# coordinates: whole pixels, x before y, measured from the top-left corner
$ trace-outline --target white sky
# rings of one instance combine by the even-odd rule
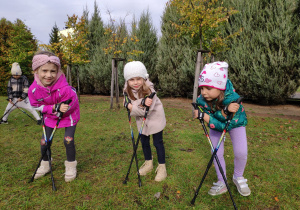
[[[0,0],[0,19],[4,17],[13,23],[18,18],[22,20],[30,29],[32,33],[39,41],[39,43],[48,44],[50,38],[49,35],[56,22],[59,29],[63,30],[65,26],[65,22],[67,21],[67,15],[71,16],[75,14],[82,17],[83,11],[87,6],[89,13],[89,19],[94,11],[94,0],[20,0]],[[161,18],[166,4],[169,0],[96,0],[103,23],[108,23],[109,19],[107,12],[108,9],[113,17],[117,22],[121,17],[130,26],[133,15],[137,20],[140,16],[140,14],[148,9],[152,19],[152,23],[160,36],[160,30]]]

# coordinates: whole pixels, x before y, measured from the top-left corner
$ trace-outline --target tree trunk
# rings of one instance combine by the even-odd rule
[[[114,76],[115,78],[114,74],[115,70],[114,72],[115,61],[116,60],[112,59],[112,69],[111,84],[111,90],[110,105],[110,109],[114,108],[113,107],[113,102],[114,88]]]

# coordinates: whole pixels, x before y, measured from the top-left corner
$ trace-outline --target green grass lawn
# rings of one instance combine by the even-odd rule
[[[143,186],[139,189],[135,165],[133,165],[127,186],[122,183],[125,177],[132,154],[132,146],[127,113],[124,108],[109,110],[109,97],[87,96],[81,96],[81,119],[77,127],[75,138],[78,166],[78,178],[69,184],[64,181],[64,163],[66,156],[63,141],[64,129],[58,129],[54,137],[52,146],[53,162],[53,171],[57,192],[52,192],[51,176],[47,175],[28,184],[40,158],[40,140],[42,133],[42,127],[37,125],[28,117],[17,109],[9,117],[9,125],[0,125],[0,209],[186,209],[193,208],[189,205],[194,193],[194,188],[198,186],[210,157],[210,148],[199,121],[191,119],[191,110],[170,107],[164,100],[167,123],[164,133],[164,139],[166,151],[166,161],[168,176],[165,181],[158,183],[154,181],[155,175],[154,171],[142,179]],[[247,127],[248,145],[248,161],[244,176],[248,179],[248,184],[253,193],[248,197],[241,197],[231,179],[233,171],[233,153],[229,135],[225,143],[225,157],[227,165],[227,177],[238,209],[297,209],[300,205],[299,157],[300,121],[277,118],[265,118],[248,116],[249,122]],[[211,168],[198,195],[194,209],[234,209],[228,193],[215,197],[210,196],[207,192],[216,178],[215,169]],[[2,114],[7,104],[4,97],[0,97],[0,110]],[[140,144],[138,151],[139,166],[144,162]],[[152,145],[155,167],[157,163],[154,146]],[[153,196],[158,192],[162,192],[159,200]],[[136,139],[138,132],[133,119],[135,135]]]

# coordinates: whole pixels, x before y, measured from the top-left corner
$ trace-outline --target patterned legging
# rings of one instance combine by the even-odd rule
[[[75,149],[74,136],[76,128],[76,124],[75,126],[66,127],[65,130],[64,140],[64,144],[66,149],[67,161],[72,162],[70,161],[75,161],[75,156],[76,152]],[[47,140],[49,139],[52,132],[54,128],[52,128],[45,126],[46,136],[47,136]],[[44,135],[43,134],[41,141],[41,152],[43,156],[43,153],[46,148]],[[43,158],[44,161],[48,161],[48,157],[46,154]],[[51,147],[52,142],[51,140],[50,145]],[[50,150],[50,156],[51,154],[51,148]]]

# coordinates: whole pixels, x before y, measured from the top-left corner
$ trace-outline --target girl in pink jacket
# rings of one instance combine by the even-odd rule
[[[66,149],[67,160],[65,162],[66,171],[65,172],[65,181],[69,182],[75,179],[77,172],[76,168],[77,164],[75,157],[75,150],[74,137],[76,126],[80,118],[79,104],[76,91],[73,87],[69,86],[61,69],[60,59],[51,52],[43,51],[38,53],[33,57],[32,64],[32,68],[34,72],[34,81],[29,88],[28,94],[31,105],[43,114],[44,121],[47,139],[49,139],[52,132],[58,120],[58,112],[63,113],[62,117],[57,128],[65,128],[64,144]],[[35,175],[35,179],[39,178],[50,172],[49,162],[47,155],[45,155]],[[41,150],[42,154],[46,147],[44,134],[41,140]],[[70,105],[61,103],[70,99],[71,101]]]
[[[154,136],[153,137],[153,143],[156,149],[158,160],[158,166],[156,170],[156,174],[155,181],[163,181],[167,177],[167,173],[165,163],[165,150],[163,140],[163,130],[166,125],[166,120],[164,111],[163,106],[159,98],[155,95],[152,99],[146,96],[151,94],[151,92],[155,92],[153,85],[148,79],[147,71],[143,63],[137,61],[133,61],[126,64],[124,68],[124,77],[126,81],[125,83],[124,92],[126,92],[131,101],[127,107],[130,111],[130,116],[135,116],[137,124],[138,130],[140,130],[145,112],[145,105],[150,107],[147,118],[145,122],[141,136],[141,142],[145,160],[144,164],[140,167],[139,171],[140,175],[145,175],[150,172],[153,168],[153,163],[151,150],[150,143],[150,135]]]

